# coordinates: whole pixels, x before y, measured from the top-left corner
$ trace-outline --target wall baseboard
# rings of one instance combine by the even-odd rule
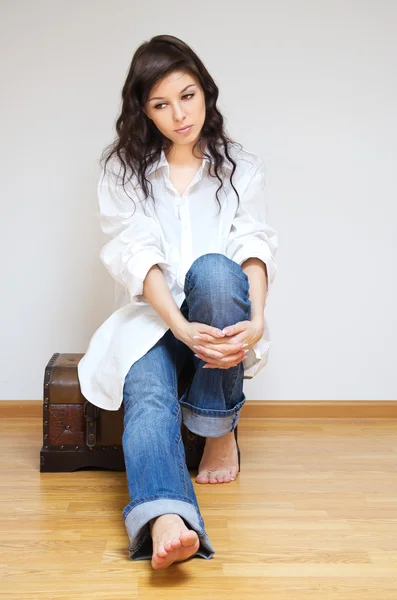
[[[322,419],[361,419],[365,418],[374,419],[384,418],[385,419],[397,419],[397,401],[353,401],[247,401],[244,405],[241,414],[241,418],[248,418],[309,419],[317,418]]]
[[[333,418],[342,419],[397,419],[397,401],[278,401],[263,401],[247,400],[243,407],[240,418],[293,419],[329,419]],[[0,417],[33,417],[42,418],[42,400],[20,401],[14,401],[0,400]]]

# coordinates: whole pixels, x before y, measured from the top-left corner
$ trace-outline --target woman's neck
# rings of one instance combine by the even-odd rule
[[[195,156],[193,153],[193,149],[194,143],[187,145],[173,145],[166,155],[167,160],[169,164],[177,167],[179,166],[194,165],[201,162],[204,157],[198,146],[195,149]]]

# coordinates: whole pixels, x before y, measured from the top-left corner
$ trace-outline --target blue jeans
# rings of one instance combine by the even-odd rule
[[[124,414],[124,428],[122,441],[130,501],[123,511],[123,517],[129,538],[129,558],[136,560],[149,559],[152,555],[152,542],[149,523],[151,519],[167,513],[178,514],[188,528],[196,530],[201,546],[193,556],[210,559],[215,552],[206,532],[186,462],[184,446],[181,435],[181,421],[192,432],[204,437],[218,437],[233,431],[239,419],[240,411],[246,399],[243,389],[244,362],[227,369],[201,369],[206,362],[197,358],[189,347],[175,337],[170,328],[159,341],[131,367],[125,379],[123,392]],[[188,321],[206,324],[222,329],[243,320],[250,320],[249,280],[239,264],[222,254],[210,253],[201,256],[194,261],[186,275],[184,288],[185,298],[180,310]],[[194,380],[178,400],[178,377],[187,359],[194,362]]]

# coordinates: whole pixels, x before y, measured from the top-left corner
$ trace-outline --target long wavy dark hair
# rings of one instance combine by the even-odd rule
[[[206,116],[200,135],[193,147],[193,152],[198,145],[203,155],[210,160],[210,175],[216,177],[221,182],[216,192],[216,198],[221,209],[218,194],[224,183],[218,172],[224,173],[223,167],[225,159],[218,148],[223,148],[224,154],[233,166],[230,172],[230,181],[239,201],[239,195],[232,180],[237,165],[229,154],[229,147],[233,145],[242,146],[229,138],[224,131],[224,119],[216,104],[219,93],[218,87],[200,59],[188,45],[178,38],[171,35],[157,35],[140,45],[135,52],[122,91],[122,102],[121,113],[116,122],[116,140],[105,148],[100,159],[101,167],[106,169],[107,164],[111,157],[116,155],[123,166],[122,184],[125,191],[125,179],[127,168],[135,175],[147,199],[149,194],[148,183],[152,185],[145,175],[146,169],[158,160],[163,149],[166,154],[173,142],[164,136],[142,110],[146,103],[153,86],[170,73],[177,70],[191,74],[202,88],[205,96]],[[211,174],[211,166],[214,170]]]

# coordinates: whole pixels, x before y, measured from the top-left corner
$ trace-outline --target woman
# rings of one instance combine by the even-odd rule
[[[222,116],[217,107],[218,88],[199,58],[186,44],[174,36],[160,35],[141,45],[135,52],[122,93],[122,112],[116,123],[117,139],[109,148],[98,185],[99,215],[102,230],[112,238],[101,250],[101,259],[119,287],[113,314],[96,331],[78,368],[82,393],[91,403],[109,410],[117,410],[124,401],[124,430],[122,439],[130,501],[122,513],[129,538],[129,557],[135,560],[151,558],[152,567],[157,570],[194,556],[210,559],[215,552],[206,532],[186,463],[181,431],[181,419],[192,432],[207,438],[196,482],[201,483],[225,483],[236,479],[239,468],[234,430],[245,400],[243,378],[252,378],[267,362],[270,339],[264,313],[266,297],[275,276],[276,232],[267,224],[264,191],[264,167],[262,159],[225,136]],[[194,370],[193,381],[178,401],[178,377],[187,360]]]

